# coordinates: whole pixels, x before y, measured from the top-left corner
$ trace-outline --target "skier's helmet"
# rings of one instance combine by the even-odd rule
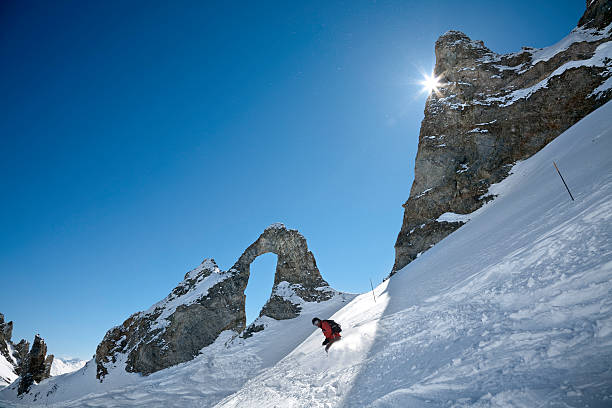
[[[316,317],[315,316],[312,320],[312,324],[316,326],[318,321],[319,323],[320,321],[320,319]]]

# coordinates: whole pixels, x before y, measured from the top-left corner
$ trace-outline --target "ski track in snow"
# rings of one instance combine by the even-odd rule
[[[477,407],[612,407],[612,169],[612,102],[607,103],[558,137],[533,157],[514,166],[511,176],[489,190],[499,197],[470,215],[470,221],[374,290],[376,303],[371,293],[361,294],[345,306],[340,298],[321,304],[305,304],[301,317],[286,321],[262,320],[269,327],[248,339],[235,338],[235,334],[227,331],[192,361],[144,377],[123,372],[119,367],[101,384],[95,380],[95,365],[92,360],[80,371],[42,381],[25,399],[15,399],[13,386],[0,391],[0,406],[99,407],[145,406],[150,407]],[[310,325],[311,316],[331,317],[343,325],[343,339],[332,346],[328,357],[323,350],[321,333]],[[557,163],[577,201],[571,201],[551,161]]]
[[[490,190],[500,196],[472,216],[472,220],[376,289],[377,304],[369,293],[360,296],[332,317],[343,325],[345,339],[331,347],[329,358],[322,353],[316,335],[272,368],[247,383],[239,392],[219,403],[220,407],[266,406],[271,407],[463,407],[612,406],[612,194],[612,101],[574,126],[533,157],[514,166],[512,175]],[[556,159],[576,198],[572,203],[552,165]]]

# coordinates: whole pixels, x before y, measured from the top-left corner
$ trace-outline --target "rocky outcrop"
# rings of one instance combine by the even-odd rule
[[[519,53],[499,55],[487,48],[482,41],[473,41],[460,31],[450,31],[440,37],[435,45],[436,63],[434,73],[442,84],[427,100],[419,137],[419,143],[415,166],[415,178],[405,208],[402,226],[395,245],[396,255],[392,274],[401,269],[425,251],[465,223],[457,214],[470,214],[492,198],[488,193],[489,186],[505,178],[514,162],[530,157],[568,128],[611,98],[612,72],[612,0],[590,0],[578,27],[556,45],[543,49],[523,48]]]
[[[19,384],[18,391],[18,395],[28,392],[32,384],[37,383],[49,377],[54,356],[52,355],[47,356],[47,347],[43,339],[37,334],[32,345],[32,347],[27,357],[25,365]]]
[[[303,301],[310,302],[318,302],[330,299],[334,292],[329,287],[328,283],[322,278],[315,261],[314,255],[308,249],[305,238],[295,230],[288,230],[281,224],[275,224],[265,230],[263,234],[250,246],[244,252],[232,268],[247,279],[250,274],[250,264],[259,256],[266,253],[275,253],[278,257],[272,292],[271,296],[262,309],[259,315],[270,317],[277,320],[282,320],[297,317],[302,309],[300,305]]]
[[[272,295],[262,309],[260,315],[279,320],[290,319],[298,316],[304,302],[320,302],[330,299],[336,293],[321,276],[312,253],[308,249],[305,238],[297,231],[288,229],[283,224],[274,224],[266,229],[256,241],[246,249],[229,271],[221,271],[213,259],[207,259],[197,268],[186,274],[184,280],[163,300],[146,311],[134,314],[121,325],[108,331],[96,351],[97,377],[102,381],[111,368],[122,366],[129,372],[138,372],[146,375],[194,358],[202,348],[212,344],[222,331],[230,330],[241,334],[245,337],[264,328],[259,324],[246,329],[245,292],[250,274],[250,264],[260,255],[271,252],[278,256]]]
[[[23,339],[18,343],[13,343],[11,339],[12,335],[13,325],[12,321],[5,323],[4,319],[4,315],[0,313],[0,353],[4,358],[9,367],[2,367],[4,373],[10,372],[8,378],[0,377],[0,383],[4,382],[7,385],[14,381],[17,385],[17,378],[20,377],[18,381],[18,394],[20,395],[29,391],[32,384],[37,383],[51,376],[51,369],[54,357],[53,355],[47,355],[47,347],[43,339],[37,334],[32,344],[32,348],[29,351],[29,343]]]
[[[10,361],[12,359],[9,355],[9,351],[8,347],[12,337],[13,322],[11,321],[5,324],[4,315],[0,313],[0,354],[1,354]]]
[[[5,372],[6,377],[0,377],[0,385],[8,385],[15,379],[26,372],[29,344],[26,340],[22,339],[19,343],[16,344],[12,342],[13,321],[5,322],[4,314],[0,313],[0,355],[4,356],[5,364],[9,365],[2,370]]]
[[[600,30],[604,29],[611,23],[612,9],[612,3],[608,0],[586,0],[587,9],[577,25],[586,28],[594,28]]]
[[[15,359],[16,363],[16,375],[22,375],[25,371],[26,363],[29,351],[29,346],[30,346],[29,342],[22,338],[18,344],[14,344],[14,348],[13,355]]]

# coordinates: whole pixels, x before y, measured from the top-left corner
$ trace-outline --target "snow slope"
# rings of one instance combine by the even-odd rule
[[[333,346],[328,358],[320,347],[321,335],[315,332],[281,362],[248,382],[241,390],[219,403],[219,407],[521,407],[555,406],[564,407],[612,407],[612,174],[612,102],[608,103],[570,128],[533,157],[516,165],[511,176],[490,190],[499,197],[470,216],[471,220],[376,289],[376,304],[371,293],[362,294],[332,317],[343,325],[343,340]],[[552,165],[555,160],[577,200],[571,201]]]
[[[85,365],[87,361],[78,359],[64,359],[55,357],[53,360],[50,372],[51,376],[56,376],[65,374],[73,372],[80,369]]]
[[[19,377],[15,372],[15,368],[17,363],[13,354],[14,350],[10,341],[5,343],[6,349],[8,352],[8,357],[0,353],[0,389],[1,389],[9,385]]]
[[[351,296],[339,295],[326,303],[305,305],[302,316],[287,321],[259,320],[268,327],[244,340],[227,331],[193,360],[145,377],[117,371],[100,384],[95,378],[95,363],[91,361],[79,371],[43,381],[22,399],[17,398],[14,385],[0,391],[0,406],[99,407],[147,406],[152,407],[527,407],[547,406],[572,407],[612,407],[612,192],[612,101],[577,123],[533,157],[516,165],[511,176],[490,190],[499,197],[470,216],[469,222],[375,289],[376,303],[371,293],[362,294],[346,305]],[[343,325],[343,340],[333,346],[328,357],[321,348],[321,333],[310,325],[311,315],[331,316]],[[555,159],[577,201],[571,201],[552,165]]]
[[[4,388],[13,382],[13,381],[19,377],[15,373],[14,365],[8,361],[4,355],[0,354],[0,389]]]
[[[34,406],[57,407],[118,407],[135,406],[158,407],[208,407],[238,390],[247,380],[254,377],[264,369],[272,366],[293,350],[312,330],[310,319],[316,314],[326,319],[353,299],[355,295],[337,293],[331,300],[319,303],[302,303],[302,315],[294,319],[279,321],[266,317],[256,319],[254,324],[264,325],[265,329],[246,339],[241,338],[233,331],[224,331],[213,344],[204,348],[194,360],[157,372],[146,377],[117,368],[100,383],[96,378],[96,362],[92,359],[81,369],[72,373],[44,380],[28,394],[17,397],[17,383],[0,392],[0,407],[29,407]],[[118,361],[116,365],[120,368],[124,362]]]

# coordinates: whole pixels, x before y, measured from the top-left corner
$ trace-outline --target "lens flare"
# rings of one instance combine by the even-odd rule
[[[425,74],[424,79],[420,82],[423,87],[423,92],[429,94],[434,92],[438,93],[439,88],[443,86],[441,80],[441,76],[435,76],[433,73],[429,75]]]

